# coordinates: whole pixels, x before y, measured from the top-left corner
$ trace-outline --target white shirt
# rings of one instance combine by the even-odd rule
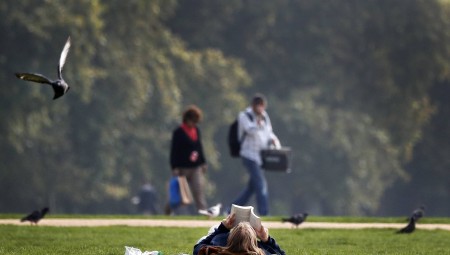
[[[240,153],[241,156],[254,161],[261,166],[262,162],[260,152],[263,149],[267,149],[271,143],[271,141],[274,141],[276,147],[281,147],[278,139],[272,130],[272,126],[268,114],[264,111],[261,116],[257,116],[253,111],[251,107],[249,107],[244,111],[240,112],[238,117],[239,121],[238,129],[238,133],[242,143]],[[246,112],[250,113],[254,120],[250,120],[250,119]],[[260,118],[260,123],[258,126],[258,118]]]

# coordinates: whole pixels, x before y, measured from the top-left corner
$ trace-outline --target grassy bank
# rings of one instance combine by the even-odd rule
[[[207,228],[175,228],[127,227],[123,226],[107,227],[55,227],[33,226],[20,226],[2,225],[0,229],[0,254],[63,254],[67,255],[74,254],[124,254],[124,246],[131,246],[146,250],[161,250],[166,255],[185,253],[190,254],[193,246],[199,238],[206,233]],[[334,230],[318,229],[274,229],[269,231],[287,253],[292,255],[301,254],[450,254],[450,231],[440,231],[418,230],[412,234],[406,235],[395,234],[393,229]]]
[[[62,218],[85,219],[157,219],[180,220],[207,220],[206,216],[176,216],[154,215],[150,216],[140,215],[101,215],[79,214],[50,214],[45,217],[47,218],[62,219]],[[361,217],[341,216],[343,217],[335,216],[309,216],[307,219],[308,222],[325,222],[348,223],[403,223],[407,222],[406,217]],[[434,224],[438,223],[445,224],[450,224],[450,217],[425,217],[420,220],[420,224]],[[0,219],[19,219],[26,214],[0,214]],[[268,217],[262,217],[263,221],[280,221],[283,216],[270,216]],[[210,221],[214,222],[219,221],[225,216],[220,216]]]

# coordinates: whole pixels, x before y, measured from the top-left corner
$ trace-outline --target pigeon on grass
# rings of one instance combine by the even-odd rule
[[[308,215],[308,213],[299,213],[287,218],[282,218],[282,222],[289,222],[296,226],[298,228],[299,225],[305,221]]]
[[[421,206],[413,211],[411,217],[415,219],[416,222],[421,218],[424,216],[425,212],[425,207],[426,206],[422,205]]]
[[[408,225],[405,227],[396,232],[397,233],[409,233],[407,234],[414,232],[415,228],[415,221],[416,221],[414,217],[410,217]]]
[[[33,223],[37,225],[37,224],[41,219],[45,217],[45,215],[49,212],[49,208],[47,207],[46,207],[41,210],[36,210],[21,219],[21,222],[29,221],[32,225]]]
[[[219,216],[221,209],[222,205],[223,204],[219,203],[214,206],[211,207],[206,210],[198,210],[198,213],[209,217],[210,218],[216,217]]]

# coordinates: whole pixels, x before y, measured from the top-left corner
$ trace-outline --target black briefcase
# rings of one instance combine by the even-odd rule
[[[269,149],[261,150],[262,166],[263,169],[271,171],[275,171],[290,172],[291,170],[291,149],[287,147],[283,147],[279,149]]]

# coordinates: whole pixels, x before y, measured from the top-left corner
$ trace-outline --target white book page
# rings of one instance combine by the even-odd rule
[[[237,225],[238,223],[243,222],[249,222],[250,218],[251,211],[253,207],[249,206],[240,206],[233,204],[230,212],[231,214],[235,214],[235,222],[233,227]]]
[[[233,227],[237,225],[238,223],[243,222],[249,222],[251,226],[255,229],[259,229],[261,226],[261,220],[258,216],[254,214],[254,208],[251,206],[241,206],[235,205],[233,204],[230,212],[231,214],[235,213],[235,223]]]
[[[255,230],[259,230],[261,227],[261,221],[260,217],[257,216],[253,213],[253,209],[252,211],[249,222],[250,222],[250,224]]]

